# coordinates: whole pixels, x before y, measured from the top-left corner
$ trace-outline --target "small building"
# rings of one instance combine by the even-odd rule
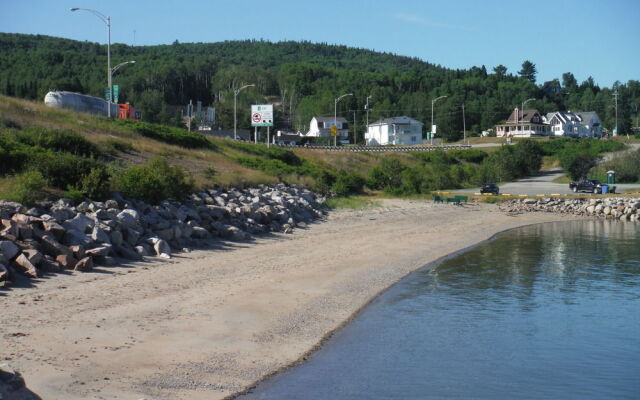
[[[335,124],[337,128],[337,135],[339,140],[348,140],[349,132],[348,130],[349,126],[347,120],[342,117],[337,117],[334,121],[334,117],[313,117],[310,123],[310,128],[306,135],[310,137],[327,137],[331,136],[331,127]]]
[[[516,107],[505,123],[496,126],[496,137],[524,137],[547,136],[550,134],[549,125],[545,123],[541,114],[536,109],[524,110],[520,110]]]
[[[579,117],[581,121],[580,132],[580,137],[602,137],[603,133],[602,125],[599,117],[596,112],[592,111],[593,112],[578,112],[576,113]]]
[[[368,125],[365,135],[366,146],[386,145],[390,144],[395,145],[416,145],[422,143],[422,137],[423,123],[406,116],[388,118],[379,120]]]

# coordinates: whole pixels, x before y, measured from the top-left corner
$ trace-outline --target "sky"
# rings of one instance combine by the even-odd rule
[[[90,8],[112,17],[112,42],[133,45],[169,44],[173,42],[215,42],[227,40],[262,39],[274,42],[289,40],[343,45],[413,57],[448,68],[461,69],[484,65],[490,73],[496,65],[505,65],[509,73],[516,74],[525,60],[533,62],[538,70],[537,83],[562,78],[562,73],[571,72],[580,83],[591,76],[600,87],[610,87],[617,81],[640,80],[640,0],[544,0],[532,1],[510,0],[368,0],[275,0],[267,1],[245,0],[224,1],[220,0],[183,1],[117,0],[0,0],[0,32],[38,34],[102,43],[107,43],[107,26],[87,11],[70,12],[71,7]]]

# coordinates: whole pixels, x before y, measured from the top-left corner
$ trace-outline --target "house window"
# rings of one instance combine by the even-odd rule
[[[323,129],[325,126],[324,127],[324,122],[320,121],[318,121],[318,127],[319,129]]]
[[[417,142],[417,140],[416,136],[412,136],[411,139],[412,142],[415,143]]]
[[[340,129],[348,129],[348,123],[344,122],[343,124],[342,122],[342,128]]]

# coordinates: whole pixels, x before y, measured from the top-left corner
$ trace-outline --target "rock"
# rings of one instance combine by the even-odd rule
[[[149,245],[143,243],[143,244],[135,246],[135,250],[140,256],[145,257],[151,256],[153,254]]]
[[[5,282],[9,280],[10,275],[9,271],[5,265],[0,263],[0,287],[2,286],[1,282]]]
[[[210,236],[208,231],[205,229],[199,226],[194,226],[190,228],[193,230],[193,231],[191,236],[198,239],[204,239]]]
[[[88,256],[94,256],[105,257],[109,255],[112,251],[112,246],[110,245],[103,245],[105,246],[101,246],[86,250],[85,253]]]
[[[112,199],[108,200],[106,200],[104,204],[105,208],[110,209],[118,209],[119,207],[119,205],[117,201]]]
[[[91,234],[91,239],[96,242],[101,243],[106,243],[111,244],[111,240],[109,236],[104,230],[97,226],[94,226],[94,227]]]
[[[42,261],[44,257],[42,253],[37,250],[33,249],[27,249],[22,251],[22,254],[26,256],[29,261],[35,266],[37,266]]]
[[[92,270],[94,266],[93,259],[90,257],[86,257],[84,258],[83,258],[77,262],[74,268],[74,270],[84,272],[90,271]]]
[[[123,242],[123,236],[120,230],[113,230],[115,231],[111,232],[110,239],[111,244],[115,246],[121,246]]]
[[[164,229],[155,231],[156,234],[162,239],[166,241],[171,241],[174,237],[174,229],[172,228],[166,228],[168,229]]]
[[[44,235],[40,240],[40,242],[43,248],[44,253],[55,256],[62,254],[67,255],[73,257],[73,254],[69,248],[65,246],[60,243],[52,236],[48,235]]]
[[[80,245],[74,245],[69,247],[73,254],[76,259],[81,259],[85,257],[85,250],[84,246]]]
[[[11,260],[15,258],[19,253],[19,249],[13,242],[5,240],[0,240],[0,253],[2,253],[7,260]]]
[[[134,229],[128,228],[124,230],[124,232],[127,243],[131,245],[131,246],[135,246],[139,241],[141,236],[141,233]]]
[[[140,214],[135,209],[127,208],[117,214],[117,220],[121,223],[123,227],[132,228],[136,228],[139,224],[140,218]]]
[[[57,256],[56,255],[55,261],[64,269],[73,269],[78,261],[72,256],[67,254],[61,254]]]
[[[88,232],[95,225],[95,221],[89,218],[82,214],[78,214],[72,219],[68,220],[63,223],[63,227],[69,230],[74,229],[84,234]]]
[[[117,255],[123,258],[133,260],[141,260],[141,256],[138,253],[134,248],[129,246],[127,243],[121,243],[123,244],[119,246],[115,246],[114,249]]]
[[[167,241],[161,239],[156,241],[153,245],[156,255],[157,255],[164,258],[170,258],[171,250],[171,248],[167,242]]]
[[[32,278],[38,278],[38,271],[36,268],[29,260],[25,255],[21,253],[14,261],[14,267],[23,274]]]
[[[59,272],[63,269],[62,268],[58,262],[52,259],[48,256],[44,256],[38,266],[39,270],[46,272]]]
[[[91,237],[82,232],[75,229],[68,229],[65,233],[63,239],[63,243],[68,246],[79,245],[86,246],[91,245],[92,241]]]
[[[54,221],[44,221],[43,223],[43,227],[45,231],[52,234],[55,238],[55,239],[59,241],[62,240],[65,232],[65,230],[61,225]]]

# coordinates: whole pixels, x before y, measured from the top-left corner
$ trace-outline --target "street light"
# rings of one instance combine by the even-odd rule
[[[244,89],[248,87],[255,87],[255,84],[248,84],[234,90],[234,140],[237,140],[237,95]]]
[[[366,99],[366,103],[365,107],[366,113],[366,127],[365,136],[367,131],[368,133],[369,117],[369,100],[372,96],[373,95],[369,95]],[[366,143],[366,138],[365,140],[365,145]]]
[[[137,62],[133,60],[131,61],[129,61],[121,63],[117,65],[111,69],[111,75],[113,76],[118,69],[123,66],[129,64],[134,64]]]
[[[351,93],[347,94],[344,94],[340,96],[334,100],[334,124],[336,131],[336,136],[334,136],[334,146],[337,146],[337,104],[342,98],[354,95]]]
[[[435,132],[433,131],[434,123],[433,125],[434,119],[434,105],[437,100],[448,97],[445,95],[446,96],[441,96],[437,98],[432,100],[431,107],[431,143],[433,146],[433,137]]]
[[[71,8],[70,11],[73,12],[80,10],[82,10],[90,12],[99,18],[103,22],[107,25],[108,29],[108,58],[107,62],[108,84],[108,88],[109,96],[107,108],[107,113],[108,117],[111,117],[111,105],[113,97],[112,88],[112,72],[110,58],[110,48],[111,26],[111,20],[110,16],[106,16],[103,14],[95,10],[86,8]]]
[[[527,102],[532,101],[537,99],[534,98],[530,98],[522,102],[522,108],[521,110],[522,116],[524,119],[524,108]],[[523,130],[522,134],[524,137],[524,124],[523,126]],[[519,120],[515,122],[519,125]]]

